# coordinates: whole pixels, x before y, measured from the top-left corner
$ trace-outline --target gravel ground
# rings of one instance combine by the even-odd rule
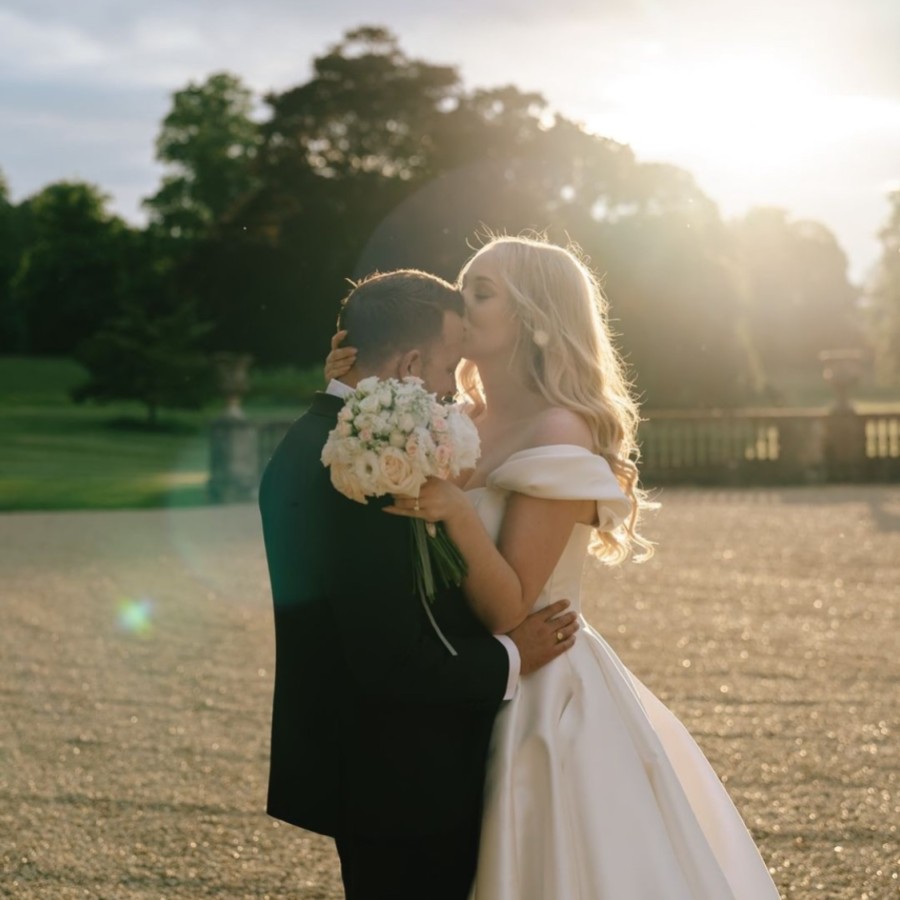
[[[0,686],[3,715],[0,719],[0,895],[35,898],[254,898],[324,900],[342,897],[336,860],[330,841],[274,822],[263,814],[273,649],[269,592],[256,509],[239,505],[213,510],[0,515]],[[711,759],[753,832],[784,896],[868,900],[900,896],[898,865],[898,608],[900,604],[900,486],[736,491],[667,490],[645,531],[660,547],[650,564],[589,572],[586,615],[613,643],[627,664],[681,716]]]

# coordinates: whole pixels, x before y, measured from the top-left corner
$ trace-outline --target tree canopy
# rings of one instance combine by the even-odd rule
[[[172,108],[163,121],[156,143],[156,157],[167,168],[160,190],[144,202],[153,223],[169,236],[189,242],[205,236],[214,225],[254,184],[251,166],[259,143],[259,128],[251,118],[253,99],[251,91],[235,76],[225,71],[210,76],[201,84],[192,83],[174,94]]]
[[[15,225],[24,246],[9,285],[10,318],[17,323],[21,348],[33,353],[68,353],[89,336],[116,310],[128,292],[129,270],[137,239],[132,229],[107,210],[108,197],[92,185],[80,182],[58,182],[47,187],[21,204]]]
[[[353,30],[315,59],[308,80],[258,101],[237,75],[220,71],[175,93],[156,142],[157,158],[166,168],[159,190],[145,201],[150,225],[140,233],[106,212],[106,198],[92,186],[59,182],[14,208],[0,189],[0,232],[11,228],[6,257],[0,248],[0,348],[23,342],[33,352],[67,352],[110,320],[135,322],[134,302],[152,319],[167,321],[184,305],[211,330],[195,337],[196,347],[252,353],[261,364],[313,365],[321,362],[349,279],[402,266],[418,267],[453,279],[486,228],[511,234],[529,229],[578,244],[604,282],[620,344],[648,406],[724,405],[777,396],[777,382],[814,365],[819,350],[863,341],[858,290],[848,281],[846,257],[832,234],[822,224],[794,219],[783,209],[756,209],[729,223],[688,172],[671,165],[638,160],[628,146],[597,135],[550,108],[542,95],[506,85],[485,89],[464,87],[456,68],[410,57],[389,30],[370,25]],[[885,259],[869,304],[881,322],[895,321],[897,204],[894,199],[893,220],[884,233]],[[900,358],[900,341],[884,326],[884,355]]]
[[[888,194],[889,212],[887,221],[879,234],[882,251],[878,267],[869,287],[868,298],[869,323],[875,349],[879,372],[884,381],[900,382],[900,190],[894,190]]]

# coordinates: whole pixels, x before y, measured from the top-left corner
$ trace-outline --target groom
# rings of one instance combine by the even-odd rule
[[[563,602],[533,615],[508,636],[492,637],[472,615],[459,589],[445,590],[434,600],[433,615],[459,655],[452,657],[436,636],[414,590],[408,522],[381,512],[382,502],[357,503],[336,492],[319,456],[347,393],[364,377],[420,377],[439,396],[454,392],[463,331],[461,295],[447,283],[421,272],[406,270],[373,276],[355,287],[343,304],[341,322],[360,355],[343,383],[333,381],[289,431],[265,468],[259,498],[275,611],[276,665],[267,813],[299,827],[335,837],[347,900],[466,900],[476,865],[486,753],[493,720],[501,701],[514,695],[519,675],[532,672],[567,649],[578,626]]]

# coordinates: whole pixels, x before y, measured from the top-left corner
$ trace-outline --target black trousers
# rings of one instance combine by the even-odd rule
[[[336,839],[346,900],[467,900],[476,869],[479,834],[479,823],[475,822],[471,827],[444,834],[410,838],[376,838],[369,836],[347,835]]]

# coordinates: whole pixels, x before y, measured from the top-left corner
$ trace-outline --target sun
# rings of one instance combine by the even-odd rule
[[[662,65],[658,60],[611,83],[606,92],[614,107],[613,121],[601,125],[610,135],[635,147],[642,154],[662,158],[686,154],[728,160],[732,168],[748,167],[754,170],[794,168],[806,155],[820,150],[831,138],[835,127],[826,113],[826,99],[809,71],[797,62],[772,58],[763,53],[692,57],[679,64]]]

